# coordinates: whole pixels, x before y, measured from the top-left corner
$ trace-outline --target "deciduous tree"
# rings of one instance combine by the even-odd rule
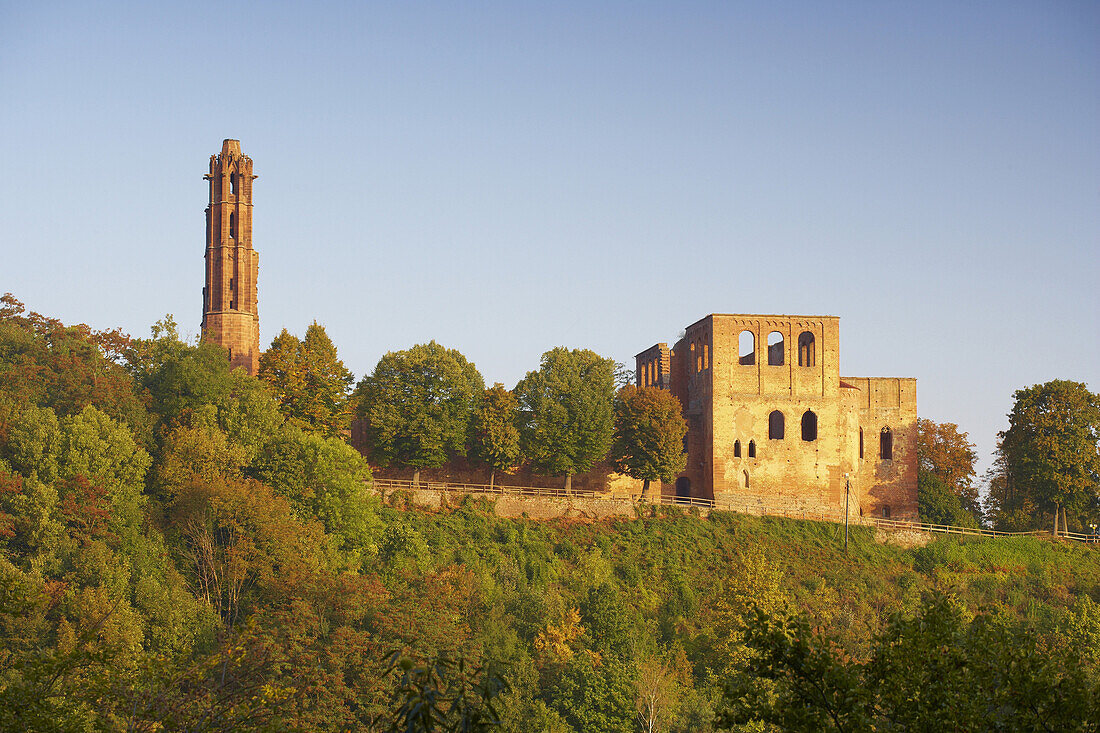
[[[1018,494],[1017,503],[1027,498],[1040,509],[1053,513],[1055,530],[1066,525],[1066,514],[1071,512],[1078,521],[1096,515],[1100,486],[1100,396],[1088,390],[1085,384],[1063,380],[1054,380],[1015,392],[1015,403],[1009,415],[1009,429],[1001,434],[1000,445],[1008,480]]]
[[[616,469],[632,477],[643,480],[643,495],[648,497],[650,482],[654,480],[672,482],[687,464],[683,448],[683,439],[687,429],[679,400],[670,391],[654,387],[637,388],[631,384],[619,390],[615,404],[615,433],[612,455]]]
[[[539,371],[530,371],[515,389],[521,411],[521,433],[524,453],[532,459],[537,470],[550,474],[564,474],[566,478],[565,488],[570,491],[572,475],[590,469],[593,464],[607,455],[613,438],[614,361],[602,357],[589,350],[558,347],[543,354]]]
[[[484,390],[483,379],[474,366],[459,352],[432,341],[403,351],[388,353],[380,359],[372,374],[362,379],[357,388],[357,399],[372,459],[384,466],[395,463],[414,469],[414,482],[418,482],[420,469],[441,466],[452,456],[464,455],[471,417]]]
[[[279,402],[281,410],[293,424],[331,436],[337,435],[348,426],[351,416],[348,403],[353,376],[338,357],[336,348],[322,326],[315,322],[307,328],[304,339],[300,340],[284,328],[260,358],[258,376],[271,386]]]
[[[474,415],[472,424],[470,457],[476,462],[486,466],[490,469],[490,487],[494,486],[496,471],[507,471],[515,467],[521,456],[520,435],[516,424],[518,416],[518,403],[513,394],[498,383],[485,390],[480,406]]]
[[[974,466],[977,455],[967,433],[958,431],[958,426],[952,423],[939,423],[926,419],[917,419],[918,439],[918,467],[920,472],[937,476],[945,487],[957,496],[963,508],[972,514],[975,519],[981,519],[977,487],[973,482],[975,474]]]

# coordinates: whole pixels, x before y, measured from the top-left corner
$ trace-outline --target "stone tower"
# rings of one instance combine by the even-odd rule
[[[225,139],[220,154],[210,156],[209,173],[204,176],[210,183],[209,205],[206,209],[206,275],[203,296],[202,338],[228,349],[231,368],[241,367],[251,375],[257,375],[259,352],[257,281],[258,269],[258,256],[252,245],[252,213],[253,165],[250,158],[241,154],[239,140]]]

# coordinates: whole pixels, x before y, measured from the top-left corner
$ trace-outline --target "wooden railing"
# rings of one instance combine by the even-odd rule
[[[598,499],[636,504],[654,504],[736,512],[745,514],[837,523],[844,523],[844,513],[840,509],[830,511],[823,508],[781,507],[769,505],[764,497],[755,500],[733,499],[716,500],[694,497],[656,496],[648,499],[580,489],[567,491],[563,488],[554,488],[423,481],[416,484],[409,480],[375,478],[372,485],[375,489],[387,495],[395,491],[427,490],[448,493],[476,495]],[[886,530],[991,537],[1028,536],[1053,536],[1046,530],[1015,532],[863,516],[848,516],[852,525],[870,526]],[[1100,544],[1100,536],[1060,531],[1058,538],[1090,544]]]

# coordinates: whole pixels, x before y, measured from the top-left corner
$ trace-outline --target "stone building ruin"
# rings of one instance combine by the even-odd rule
[[[252,211],[253,165],[250,158],[241,154],[239,140],[225,139],[220,154],[210,156],[209,171],[203,178],[210,182],[209,203],[206,209],[206,270],[203,300],[202,339],[226,348],[232,368],[240,367],[253,377],[258,373],[259,345],[257,282],[258,270],[258,255],[252,245]]]
[[[896,377],[841,377],[839,370],[839,318],[830,316],[711,314],[690,325],[672,349],[662,342],[636,355],[636,385],[668,389],[680,400],[688,427],[685,443],[688,464],[674,484],[661,487],[664,494],[722,501],[765,497],[769,505],[810,510],[843,510],[847,490],[851,513],[882,517],[915,518],[917,514],[917,480],[916,379]]]

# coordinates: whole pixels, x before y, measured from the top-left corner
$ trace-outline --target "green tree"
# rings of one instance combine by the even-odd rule
[[[483,379],[474,366],[459,352],[431,341],[403,351],[389,352],[380,359],[372,374],[363,378],[358,385],[356,399],[363,419],[371,457],[383,466],[395,463],[414,469],[414,483],[418,482],[420,469],[443,466],[452,456],[465,455],[470,422],[484,389]]]
[[[921,470],[918,474],[918,510],[921,520],[928,523],[967,527],[978,527],[973,514],[964,507],[961,498],[938,474]]]
[[[521,458],[520,434],[516,424],[518,416],[518,402],[513,394],[499,383],[485,390],[481,403],[472,420],[470,456],[477,463],[487,466],[490,470],[490,487],[494,486],[496,472],[514,468]]]
[[[1055,533],[1061,528],[1067,529],[1066,512],[1072,513],[1079,523],[1085,518],[1095,516],[1100,489],[1100,396],[1089,391],[1085,384],[1063,380],[1055,380],[1016,391],[1014,407],[1009,414],[1009,429],[1001,434],[1000,445],[1008,480],[1018,494],[1017,503],[1026,497],[1039,509],[1053,513]]]
[[[958,431],[958,426],[952,423],[939,423],[926,419],[917,419],[918,447],[918,470],[923,474],[935,475],[946,488],[957,496],[963,509],[971,514],[974,520],[981,520],[981,511],[977,487],[973,482],[977,455],[967,433]]]
[[[672,482],[687,464],[683,448],[683,439],[687,429],[679,400],[670,391],[654,387],[639,388],[629,384],[620,390],[615,401],[615,434],[612,452],[615,469],[632,477],[643,479],[643,496],[649,496],[650,481]]]
[[[25,311],[23,304],[7,293],[0,298],[0,403],[22,406],[31,404],[52,409],[58,417],[77,414],[90,404],[128,427],[143,445],[148,446],[151,438],[151,420],[122,361],[131,340],[118,330],[96,331],[85,325],[66,326],[56,319]]]
[[[611,446],[613,436],[614,362],[589,350],[558,347],[543,354],[539,371],[530,371],[515,389],[521,411],[521,434],[524,453],[532,459],[537,470],[551,475],[564,474],[566,491],[571,490],[572,475],[590,469],[595,462],[604,458]]]
[[[285,329],[274,339],[269,349],[261,355],[259,363],[259,377],[271,386],[279,402],[281,411],[295,425],[335,437],[348,427],[351,416],[349,409],[349,394],[354,378],[338,357],[336,348],[322,326],[314,322],[307,329],[304,339],[300,340]]]
[[[340,538],[348,554],[359,553],[369,545],[378,525],[374,502],[366,493],[371,476],[369,467],[357,451],[338,438],[328,438],[289,426],[280,431],[264,445],[249,469],[251,475],[273,488],[290,502],[300,516],[319,518],[328,532]]]

